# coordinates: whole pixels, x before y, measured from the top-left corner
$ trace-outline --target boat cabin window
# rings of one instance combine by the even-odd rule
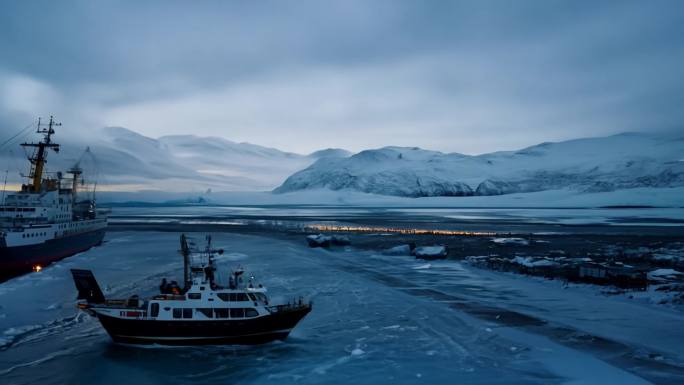
[[[180,319],[178,318],[182,318],[182,309],[178,308],[174,308],[173,311],[173,318]]]
[[[221,300],[226,301],[230,301],[229,294],[227,293],[218,293],[216,294]]]
[[[152,303],[150,309],[150,316],[153,317],[157,317],[159,313],[159,304],[157,303]]]
[[[229,309],[227,308],[215,308],[214,311],[215,317],[218,318],[228,318],[229,316]]]
[[[174,308],[173,311],[173,318],[179,319],[180,318],[185,318],[189,319],[192,318],[193,310],[192,308]]]
[[[197,308],[196,310],[203,315],[208,318],[213,318],[213,312],[211,308]]]
[[[255,293],[254,295],[256,296],[257,300],[266,303],[268,303],[268,300],[265,294],[263,293]]]
[[[243,318],[244,316],[244,309],[242,308],[231,308],[230,311],[230,317],[233,318]]]
[[[246,310],[245,308],[245,317],[249,318],[252,317],[257,317],[258,315],[258,311],[257,313],[256,309],[251,308],[247,308]]]
[[[249,301],[249,299],[246,293],[237,293],[237,301]]]
[[[188,293],[188,299],[201,299],[201,293]]]
[[[255,294],[249,293],[248,294],[249,298],[253,301],[256,301],[256,299],[254,295]]]

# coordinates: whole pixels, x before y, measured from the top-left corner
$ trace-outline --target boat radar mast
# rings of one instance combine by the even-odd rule
[[[31,179],[31,184],[24,187],[32,192],[37,193],[41,192],[42,186],[42,178],[47,156],[47,149],[51,149],[56,152],[59,152],[59,144],[51,142],[51,135],[55,133],[54,127],[61,126],[61,123],[56,123],[51,115],[49,122],[47,125],[41,123],[41,119],[39,118],[36,132],[44,135],[43,140],[37,143],[22,143],[21,146],[26,147],[31,147],[35,148],[33,155],[28,158],[31,163],[31,169],[28,178]]]

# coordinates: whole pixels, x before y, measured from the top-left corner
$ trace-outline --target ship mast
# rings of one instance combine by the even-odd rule
[[[31,147],[35,148],[33,155],[28,158],[31,163],[31,170],[29,176],[32,182],[32,184],[28,186],[32,192],[38,193],[41,191],[42,179],[47,156],[47,152],[46,149],[51,149],[58,153],[60,144],[52,143],[51,136],[55,132],[53,127],[61,126],[61,123],[56,123],[51,115],[47,126],[41,125],[40,118],[39,119],[37,129],[37,133],[45,135],[42,141],[37,143],[22,143],[21,146],[26,147]]]
[[[77,200],[78,186],[83,170],[77,165],[76,165],[67,171],[70,175],[71,173],[73,177],[72,182],[72,204],[75,205]]]
[[[185,234],[181,234],[180,240],[181,244],[181,249],[180,251],[183,257],[184,261],[184,287],[186,288],[190,286],[192,282],[190,276],[190,254],[191,252]]]
[[[7,184],[8,170],[6,170],[6,174],[4,180],[3,188],[2,193],[2,204],[4,207],[5,201],[5,196],[6,188]]]

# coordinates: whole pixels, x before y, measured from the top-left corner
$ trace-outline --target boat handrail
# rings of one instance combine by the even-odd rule
[[[294,300],[285,304],[274,305],[265,307],[269,312],[274,313],[292,311],[312,306],[312,301],[305,302],[302,296],[297,299],[298,300]]]
[[[154,300],[176,300],[183,301],[187,299],[184,295],[176,294],[160,294],[153,297],[151,298]]]

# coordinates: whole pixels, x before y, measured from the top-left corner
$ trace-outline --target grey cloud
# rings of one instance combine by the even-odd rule
[[[21,125],[34,114],[54,113],[69,123],[73,130],[83,132],[95,126],[123,125],[151,136],[175,133],[214,134],[305,153],[332,146],[355,150],[393,144],[472,153],[515,148],[540,142],[629,131],[680,130],[684,112],[679,105],[684,98],[684,5],[678,1],[529,1],[373,1],[224,2],[44,1],[6,2],[0,5],[0,135]],[[22,79],[45,92],[20,96],[7,84]]]

